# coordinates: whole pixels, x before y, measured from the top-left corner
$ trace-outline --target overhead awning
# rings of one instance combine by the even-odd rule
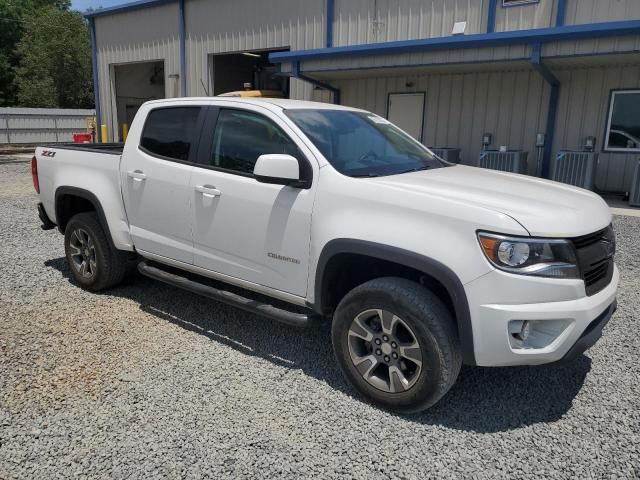
[[[337,76],[346,71],[380,69],[473,64],[481,65],[509,62],[519,63],[528,61],[531,57],[534,46],[540,46],[543,58],[575,57],[582,55],[602,55],[616,53],[626,53],[640,49],[640,20],[633,20],[592,24],[563,26],[548,28],[408,40],[272,53],[269,58],[272,63],[280,64],[283,73],[300,72],[326,78],[328,72],[335,72]],[[579,44],[605,38],[611,38],[611,42],[599,42],[584,49]],[[636,36],[628,39],[627,45],[619,46],[617,39]]]

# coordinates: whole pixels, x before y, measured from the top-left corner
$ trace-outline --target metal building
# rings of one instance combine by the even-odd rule
[[[247,86],[278,91],[293,98],[332,101],[362,107],[392,119],[428,146],[460,148],[462,163],[477,165],[486,150],[506,150],[527,161],[528,173],[545,176],[574,170],[554,164],[566,157],[564,150],[589,150],[590,164],[596,165],[595,186],[601,192],[627,192],[631,187],[633,172],[640,155],[640,0],[144,0],[126,5],[87,13],[92,33],[97,112],[101,122],[108,125],[110,139],[118,139],[121,124],[129,122],[142,102],[150,98],[213,95]]]

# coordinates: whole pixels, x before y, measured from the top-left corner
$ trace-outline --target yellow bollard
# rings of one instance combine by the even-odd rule
[[[101,127],[101,142],[104,143],[108,143],[108,135],[107,126],[106,124],[102,124]]]
[[[124,123],[122,126],[122,138],[123,142],[126,142],[128,134],[129,128],[127,123]]]

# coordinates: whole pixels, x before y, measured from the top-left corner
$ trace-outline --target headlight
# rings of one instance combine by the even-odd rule
[[[483,251],[490,262],[497,268],[508,272],[526,275],[557,278],[580,278],[574,247],[569,241],[563,240],[541,239],[518,237],[511,237],[487,233],[479,232],[478,238]]]

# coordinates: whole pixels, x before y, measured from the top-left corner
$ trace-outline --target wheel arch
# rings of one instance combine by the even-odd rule
[[[106,235],[111,247],[115,249],[115,247],[105,214],[104,210],[98,198],[90,191],[76,187],[68,186],[59,186],[55,192],[55,211],[56,221],[59,231],[64,234],[67,223],[75,214],[90,211],[95,211],[98,217],[98,220]],[[80,199],[82,203],[73,203],[68,199]],[[91,205],[92,209],[86,208],[87,204]]]
[[[456,327],[462,351],[463,360],[465,364],[474,365],[475,361],[472,326],[468,302],[464,288],[458,276],[448,267],[440,262],[429,257],[399,248],[358,239],[334,239],[325,245],[318,259],[315,278],[313,310],[321,314],[326,314],[330,308],[330,295],[335,266],[338,260],[345,255],[354,255],[397,266],[419,272],[439,283],[448,295],[456,322]]]

